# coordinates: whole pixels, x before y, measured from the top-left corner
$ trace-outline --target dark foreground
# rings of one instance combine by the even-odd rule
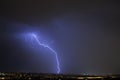
[[[0,72],[0,80],[16,79],[18,80],[18,79],[22,80],[26,79],[27,80],[120,80],[120,75],[71,75],[67,74],[69,75],[65,74],[49,74],[35,73],[20,73],[16,72],[18,73],[12,72],[7,73],[9,72]]]

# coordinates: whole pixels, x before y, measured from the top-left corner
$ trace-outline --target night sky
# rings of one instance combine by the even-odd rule
[[[120,4],[119,0],[62,0],[8,0],[0,0],[0,71],[4,72],[28,72],[51,73],[56,73],[56,63],[55,58],[50,51],[38,45],[33,40],[33,44],[27,35],[25,34],[33,32],[36,33],[39,37],[53,48],[58,54],[59,59],[60,63],[61,73],[72,74],[120,74]]]

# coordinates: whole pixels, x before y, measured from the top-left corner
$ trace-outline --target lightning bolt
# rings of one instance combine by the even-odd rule
[[[37,36],[33,33],[31,34],[34,39],[36,40],[39,45],[45,47],[43,48],[48,48],[55,56],[57,64],[57,72],[59,75],[60,71],[60,66],[58,56],[56,51],[49,46],[44,44],[40,42]]]

